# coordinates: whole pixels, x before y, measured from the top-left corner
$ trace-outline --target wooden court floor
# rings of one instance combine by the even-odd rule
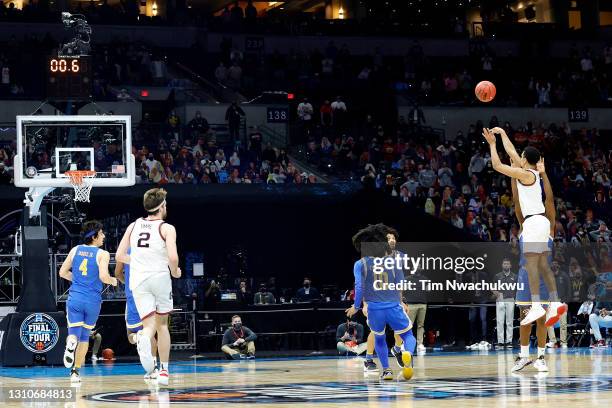
[[[330,407],[556,407],[560,405],[574,407],[601,407],[612,406],[612,350],[571,349],[567,351],[555,350],[547,355],[549,370],[548,375],[539,375],[532,366],[515,375],[510,373],[515,354],[510,352],[435,353],[415,357],[415,377],[409,382],[379,382],[377,375],[365,376],[361,358],[343,358],[267,359],[235,362],[190,360],[171,363],[170,387],[160,388],[143,380],[141,367],[135,363],[105,363],[89,364],[82,370],[83,384],[77,389],[77,402],[69,403],[26,404],[4,401],[1,406],[110,407],[144,407],[197,406],[227,407],[236,405],[264,407],[290,407],[307,406]],[[67,370],[62,367],[50,368],[0,368],[0,382],[4,395],[10,387],[70,386]],[[400,372],[393,364],[394,372]]]

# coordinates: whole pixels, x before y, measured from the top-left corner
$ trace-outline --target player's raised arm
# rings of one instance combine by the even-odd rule
[[[520,163],[520,157],[517,152],[513,144],[510,140],[505,130],[500,127],[496,127],[490,130],[495,134],[497,133],[501,135],[501,138],[504,149],[510,157],[510,159],[516,163]]]
[[[76,251],[76,247],[73,247],[64,261],[59,271],[59,276],[67,280],[72,281],[72,273],[71,269],[73,261],[74,254]]]
[[[117,250],[116,255],[116,260],[124,264],[130,264],[130,257],[128,253],[128,250],[130,246],[130,238],[132,231],[134,227],[134,223],[131,223],[126,230]]]
[[[492,164],[493,168],[500,173],[518,180],[525,185],[529,185],[535,183],[535,175],[529,171],[522,169],[523,168],[512,167],[502,163],[497,152],[495,136],[489,129],[483,128],[483,135],[489,144]]]
[[[117,280],[115,277],[111,277],[108,270],[110,258],[110,254],[104,250],[100,250],[98,253],[98,260],[97,258],[99,273],[99,277],[102,282],[113,286],[117,286]]]
[[[181,271],[178,266],[179,262],[178,253],[176,243],[176,231],[175,227],[169,224],[163,224],[162,229],[165,239],[168,256],[168,263],[170,268],[171,274],[174,278],[181,278]]]
[[[547,176],[545,169],[544,158],[541,158],[536,167],[539,174],[543,182],[543,186],[545,197],[545,216],[549,219],[551,226],[551,236],[554,236],[554,232],[556,219],[556,211],[554,201],[554,195],[552,189],[551,183]]]
[[[517,183],[516,179],[512,178],[511,181],[511,189],[514,207],[516,216],[521,228],[524,221],[524,217],[521,210],[518,193]],[[518,162],[511,159],[511,163],[513,167],[518,167]]]

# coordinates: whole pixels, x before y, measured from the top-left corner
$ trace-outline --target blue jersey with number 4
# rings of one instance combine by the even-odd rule
[[[69,290],[69,300],[79,300],[87,302],[100,302],[103,284],[99,277],[99,269],[97,261],[97,255],[100,248],[86,245],[78,245],[73,256],[72,267],[72,283]]]

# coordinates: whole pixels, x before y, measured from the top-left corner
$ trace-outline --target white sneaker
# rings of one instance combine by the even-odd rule
[[[568,348],[567,344],[563,343],[561,345],[562,350],[563,349],[568,349]]]
[[[538,319],[546,314],[546,310],[540,305],[542,304],[538,304],[536,305],[531,307],[529,311],[525,317],[520,323],[520,325],[528,325],[532,323]]]
[[[533,363],[533,362],[530,358],[526,357],[522,357],[518,356],[515,360],[515,363],[511,370],[513,372],[521,371],[523,369],[527,366]]]
[[[143,334],[141,330],[137,334],[137,349],[139,356],[141,364],[147,374],[152,373],[155,368],[154,361],[153,357],[151,353],[151,343],[150,339]]]
[[[169,375],[167,370],[163,369],[161,370],[160,370],[157,376],[157,382],[160,386],[161,385],[167,386],[169,382]]]
[[[77,384],[81,383],[81,380],[79,372],[75,369],[74,368],[71,372],[70,379],[71,384]]]
[[[563,303],[559,302],[552,302],[549,306],[546,315],[546,320],[545,325],[548,327],[552,326],[558,322],[561,316],[567,312],[567,305]]]
[[[426,352],[426,348],[423,344],[419,344],[417,347],[417,354],[425,354]]]
[[[541,356],[537,358],[534,364],[534,368],[535,368],[540,372],[548,372],[548,369],[544,356]]]
[[[74,364],[75,357],[75,353],[78,343],[75,336],[69,336],[67,340],[66,346],[63,358],[63,361],[66,368],[72,368]]]
[[[96,362],[102,358],[100,358],[94,355],[92,355],[91,358],[92,363]]]
[[[545,346],[547,348],[555,348],[556,344],[556,343],[551,341],[551,342],[546,343]]]
[[[146,380],[153,379],[157,379],[158,377],[159,372],[156,367],[152,372],[144,375],[144,379]]]

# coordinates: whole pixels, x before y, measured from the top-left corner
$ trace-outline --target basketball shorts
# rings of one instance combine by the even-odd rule
[[[550,250],[548,244],[550,233],[550,221],[544,215],[534,215],[525,219],[521,235],[522,247],[522,253],[536,253],[538,254],[547,252]]]
[[[396,334],[401,334],[409,331],[412,327],[412,323],[409,318],[404,309],[401,305],[394,306],[389,308],[380,309],[372,308],[372,304],[370,302],[368,309],[367,324],[372,332],[377,335],[384,335],[386,325],[388,324]]]
[[[133,297],[130,297],[126,299],[125,317],[126,325],[128,332],[133,333],[137,332],[142,329],[143,325],[135,303]]]
[[[171,277],[168,272],[164,272],[153,275],[140,283],[137,287],[132,290],[134,301],[139,315],[142,321],[154,313],[162,315],[169,314],[173,309],[172,288]]]
[[[82,299],[69,298],[67,302],[67,313],[68,329],[69,335],[75,335],[79,342],[89,341],[89,335],[91,330],[95,327],[100,311],[101,305],[101,301],[95,302],[89,302]]]

